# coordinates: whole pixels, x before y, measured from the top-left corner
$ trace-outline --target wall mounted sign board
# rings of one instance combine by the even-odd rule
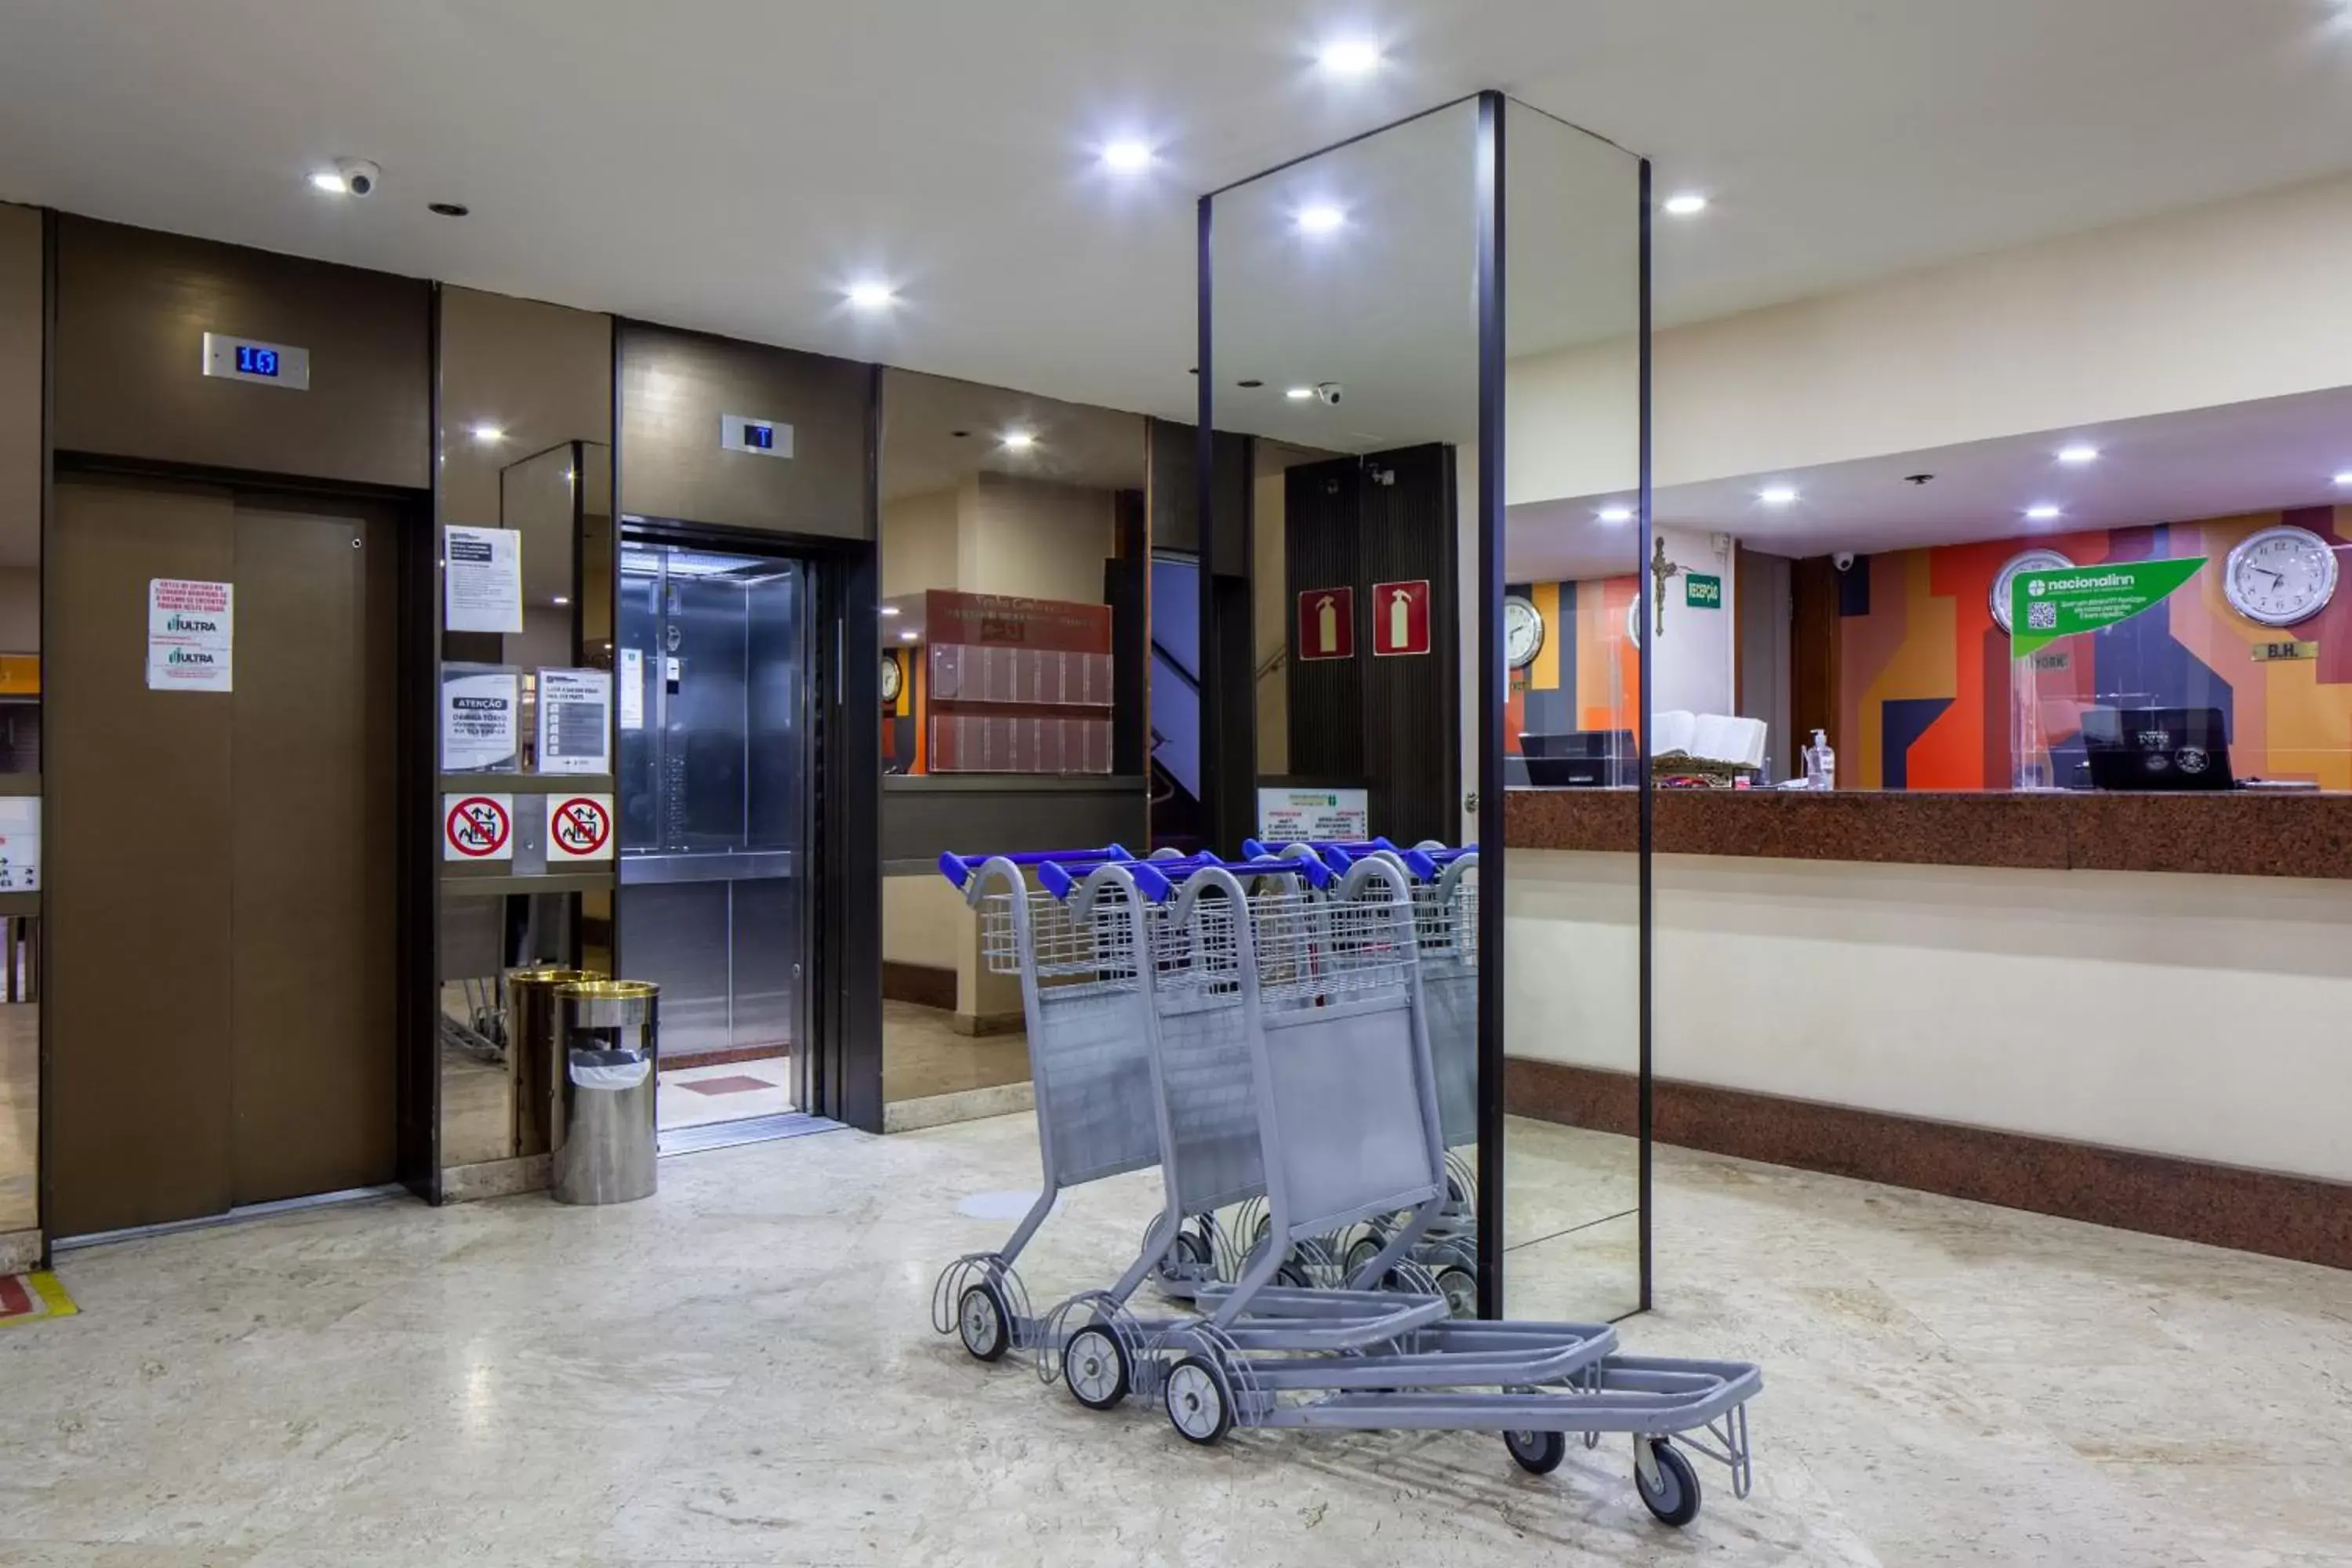
[[[523,630],[520,531],[452,524],[445,528],[445,628],[449,631],[517,635]]]
[[[1297,595],[1297,658],[1302,661],[1354,658],[1352,586],[1338,586],[1307,590]]]
[[[1258,837],[1267,843],[1328,842],[1362,843],[1370,838],[1368,790],[1361,788],[1322,790],[1261,787],[1258,791]]]
[[[1426,656],[1432,649],[1430,584],[1426,579],[1375,584],[1372,588],[1373,653],[1378,657]]]
[[[782,458],[791,458],[793,454],[793,430],[792,425],[783,422],[736,415],[721,415],[720,442],[721,449]]]
[[[611,677],[607,671],[590,668],[555,668],[538,671],[536,772],[545,774],[600,774],[610,771]]]
[[[0,892],[37,891],[40,888],[41,845],[40,835],[41,800],[38,796],[0,797]]]
[[[233,689],[233,584],[174,579],[149,580],[146,686],[152,690],[228,692]]]
[[[208,331],[203,335],[203,375],[304,392],[310,388],[310,361],[306,348],[245,339]]]
[[[1721,576],[1693,573],[1685,575],[1686,607],[1697,609],[1719,610],[1724,606]]]
[[[510,667],[453,663],[443,666],[441,691],[441,771],[446,773],[512,772],[519,770],[520,672]]]
[[[609,861],[614,856],[614,800],[610,794],[551,795],[544,795],[546,856],[549,862]]]
[[[444,797],[445,860],[462,862],[510,861],[513,858],[513,796],[506,795],[451,795]]]

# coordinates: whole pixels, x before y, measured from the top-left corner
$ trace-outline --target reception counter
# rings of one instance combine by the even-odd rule
[[[2352,795],[2000,795],[1659,791],[1654,795],[1654,1063],[1659,1141],[2352,1268]],[[1507,796],[1507,1045],[1512,1111],[1625,1131],[1634,1118],[1637,796],[1633,792],[1524,790]]]

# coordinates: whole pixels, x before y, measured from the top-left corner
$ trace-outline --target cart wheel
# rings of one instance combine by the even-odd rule
[[[1279,1286],[1299,1289],[1311,1289],[1312,1282],[1305,1268],[1296,1262],[1285,1262],[1276,1272],[1273,1283]]]
[[[1382,1239],[1375,1236],[1369,1236],[1360,1239],[1348,1249],[1345,1267],[1348,1276],[1351,1279],[1380,1254],[1385,1245]]]
[[[1008,1315],[1001,1291],[993,1282],[982,1281],[965,1289],[959,1300],[958,1321],[959,1333],[965,1349],[974,1358],[986,1363],[1000,1360],[1009,1347]]]
[[[1636,1488],[1645,1506],[1662,1523],[1679,1528],[1696,1518],[1702,1502],[1698,1479],[1687,1459],[1663,1438],[1651,1441],[1651,1453],[1656,1464],[1660,1482],[1654,1491],[1637,1465],[1635,1473]]]
[[[1214,1363],[1199,1355],[1186,1355],[1170,1371],[1165,1386],[1164,1404],[1172,1425],[1182,1436],[1197,1445],[1214,1445],[1225,1436],[1233,1425],[1232,1405],[1224,1375]]]
[[[1210,1252],[1205,1243],[1200,1237],[1189,1232],[1179,1232],[1172,1245],[1170,1259],[1178,1264],[1196,1267],[1207,1265],[1210,1261]]]
[[[1506,1431],[1503,1436],[1507,1451],[1519,1467],[1529,1474],[1540,1476],[1550,1474],[1564,1461],[1567,1447],[1565,1435],[1556,1431]]]
[[[1088,1409],[1108,1410],[1125,1400],[1130,1386],[1128,1361],[1116,1334],[1099,1323],[1079,1329],[1065,1345],[1062,1360],[1063,1377],[1073,1396]]]
[[[1457,1266],[1450,1266],[1440,1270],[1434,1279],[1438,1288],[1447,1300],[1450,1317],[1459,1320],[1475,1320],[1477,1314],[1477,1283],[1474,1274]]]

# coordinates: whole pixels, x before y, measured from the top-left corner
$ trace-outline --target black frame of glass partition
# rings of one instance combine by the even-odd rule
[[[1476,185],[1475,284],[1478,342],[1477,636],[1479,723],[1476,813],[1482,884],[1498,890],[1507,874],[1504,716],[1507,695],[1501,634],[1505,582],[1506,245],[1507,93],[1490,89],[1437,105],[1302,154],[1205,193],[1197,200],[1196,458],[1203,555],[1214,532],[1213,210],[1217,197],[1280,171],[1471,101],[1477,106],[1473,175]],[[1500,1318],[1504,1299],[1506,900],[1490,896],[1480,900],[1477,934],[1480,1009],[1477,1204],[1479,1315]],[[1637,647],[1643,721],[1637,730],[1637,1144],[1638,1310],[1653,1307],[1653,787],[1649,764],[1653,641],[1645,635]],[[1652,168],[1649,159],[1630,153],[1636,161],[1638,198],[1638,563],[1647,563],[1654,545],[1652,458]],[[1654,623],[1657,587],[1651,573],[1636,568],[1641,626]]]

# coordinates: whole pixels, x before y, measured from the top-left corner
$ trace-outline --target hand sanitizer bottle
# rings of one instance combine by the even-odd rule
[[[1835,756],[1823,730],[1815,729],[1812,742],[1806,750],[1808,787],[1816,790],[1835,790]]]

